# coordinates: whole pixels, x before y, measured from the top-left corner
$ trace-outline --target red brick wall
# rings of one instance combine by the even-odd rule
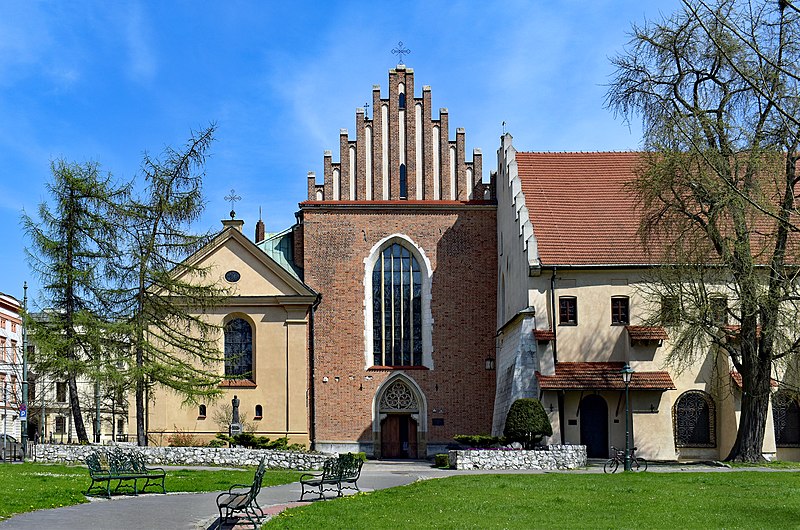
[[[490,204],[441,205],[402,204],[376,209],[380,205],[302,204],[305,283],[323,295],[315,317],[315,391],[316,437],[319,441],[372,441],[372,404],[377,388],[392,372],[365,369],[364,320],[364,260],[378,241],[395,233],[403,233],[423,249],[432,266],[433,370],[406,371],[420,386],[428,401],[428,443],[451,442],[454,434],[490,433],[495,386],[495,372],[485,370],[484,360],[495,355],[496,261],[496,208]],[[444,418],[444,426],[432,426],[432,418]]]

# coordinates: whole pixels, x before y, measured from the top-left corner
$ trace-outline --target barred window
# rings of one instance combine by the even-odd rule
[[[383,250],[374,265],[372,281],[373,321],[373,344],[374,366],[422,366],[422,283],[419,263],[410,250],[396,242]]]
[[[243,319],[239,318],[234,318],[227,323],[224,328],[225,340],[224,348],[225,370],[225,374],[226,378],[236,379],[243,378],[252,378],[252,329],[249,323]]]
[[[776,444],[779,447],[800,447],[800,405],[798,396],[785,391],[780,391],[775,394],[772,399],[773,416]]]
[[[673,409],[673,418],[676,447],[715,447],[715,409],[713,400],[710,395],[704,392],[692,390],[686,392],[679,397]]]

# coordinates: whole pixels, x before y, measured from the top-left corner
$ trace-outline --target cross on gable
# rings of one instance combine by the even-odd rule
[[[397,48],[392,49],[392,53],[398,56],[400,65],[404,65],[404,55],[409,55],[412,51],[404,47],[403,42],[399,40]]]

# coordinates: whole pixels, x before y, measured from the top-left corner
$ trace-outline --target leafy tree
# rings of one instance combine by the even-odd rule
[[[51,164],[52,179],[46,187],[53,202],[39,204],[37,220],[23,213],[22,222],[32,245],[25,250],[32,268],[42,281],[42,304],[48,309],[35,318],[25,314],[25,324],[37,346],[37,370],[65,378],[68,384],[70,407],[79,442],[89,442],[80,407],[77,383],[78,376],[94,373],[101,364],[108,323],[98,316],[107,311],[108,287],[103,280],[109,272],[107,268],[116,253],[116,204],[124,202],[128,189],[116,186],[109,175],[101,175],[98,163],[77,164],[59,160]]]
[[[128,210],[128,239],[122,278],[124,298],[123,313],[126,317],[126,333],[133,356],[130,368],[131,380],[135,395],[137,438],[139,445],[147,445],[145,429],[145,402],[147,390],[151,385],[160,384],[178,393],[188,402],[194,402],[200,397],[213,397],[219,395],[220,372],[219,327],[208,323],[202,316],[221,301],[226,292],[208,277],[208,269],[188,263],[186,258],[209,241],[209,234],[193,234],[189,228],[200,216],[204,206],[202,190],[203,164],[216,127],[212,125],[193,135],[184,148],[179,150],[168,147],[158,159],[145,155],[141,170],[146,181],[143,196],[132,202]]]
[[[668,264],[647,288],[657,303],[659,298],[682,305],[681,320],[675,327],[673,361],[692,364],[711,349],[725,357],[742,376],[742,402],[737,437],[727,460],[761,461],[770,392],[770,378],[776,365],[800,354],[800,339],[795,318],[798,311],[797,267],[798,260],[795,191],[798,181],[796,170],[800,137],[799,109],[800,21],[797,9],[788,1],[761,2],[737,0],[684,0],[682,9],[669,18],[634,26],[629,47],[611,60],[617,69],[607,95],[607,104],[626,118],[641,116],[644,126],[644,153],[641,170],[630,188],[641,197],[643,238],[655,257]]]
[[[523,398],[515,400],[507,414],[504,430],[504,436],[507,442],[519,442],[527,449],[540,442],[544,436],[552,436],[552,426],[542,404],[538,399],[528,398]]]

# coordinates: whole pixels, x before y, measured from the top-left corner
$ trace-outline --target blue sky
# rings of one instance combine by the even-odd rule
[[[467,152],[479,147],[484,152],[484,179],[493,168],[503,120],[518,149],[537,151],[592,151],[637,149],[640,141],[640,123],[627,124],[604,108],[604,94],[612,69],[608,59],[626,44],[631,23],[660,17],[677,9],[680,0],[583,0],[545,1],[269,2],[265,1],[37,2],[29,0],[0,1],[0,221],[3,249],[0,259],[0,291],[22,298],[22,281],[29,281],[29,297],[37,298],[39,283],[24,259],[25,238],[18,222],[23,209],[32,214],[44,199],[51,160],[61,158],[75,162],[95,161],[121,181],[136,175],[144,152],[157,153],[166,145],[183,145],[192,130],[216,121],[219,130],[206,169],[205,191],[208,204],[198,230],[216,229],[231,207],[223,198],[232,187],[242,199],[235,208],[251,238],[261,207],[268,232],[291,226],[298,202],[306,199],[306,172],[321,174],[324,149],[337,150],[339,128],[354,129],[355,109],[370,99],[372,84],[380,84],[385,97],[388,71],[398,63],[391,51],[401,40],[411,52],[404,63],[415,71],[417,89],[431,84],[434,109],[448,107],[452,139],[458,126],[466,128]]]

